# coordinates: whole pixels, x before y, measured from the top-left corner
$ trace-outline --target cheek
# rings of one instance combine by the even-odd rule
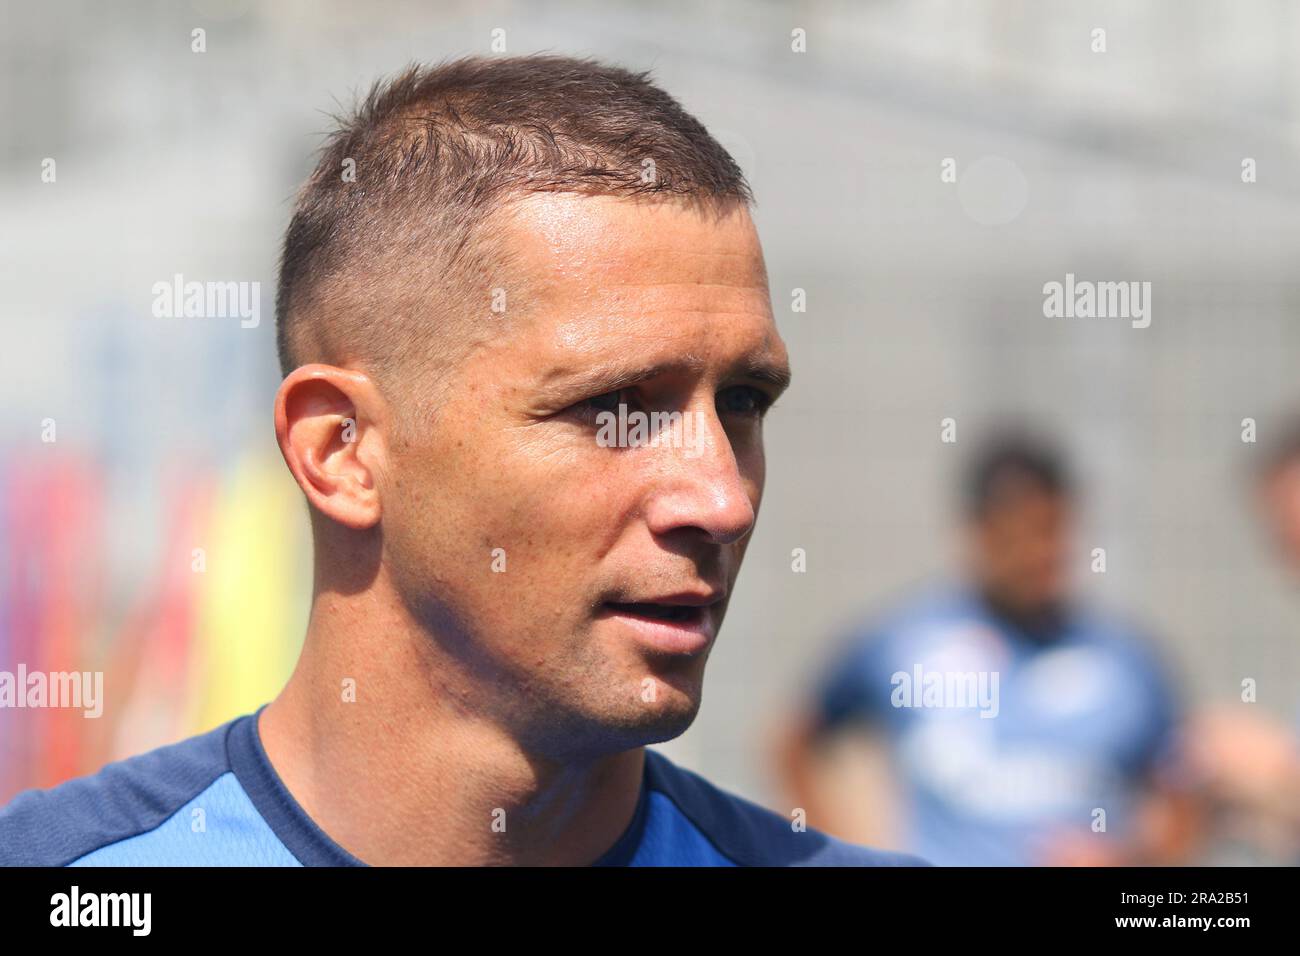
[[[535,596],[591,587],[592,571],[617,538],[622,521],[634,508],[628,507],[629,476],[618,473],[618,462],[605,451],[542,443],[526,429],[500,430],[406,462],[403,467],[419,490],[405,497],[406,524],[422,527],[424,538],[413,543],[447,576],[456,576],[457,568],[474,569],[505,565],[506,573],[493,573],[483,585],[494,595]],[[477,571],[464,575],[466,588],[477,591]]]

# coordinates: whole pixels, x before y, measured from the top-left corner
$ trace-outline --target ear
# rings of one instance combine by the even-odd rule
[[[383,430],[386,408],[379,391],[364,373],[313,363],[297,368],[283,380],[275,399],[275,432],[285,462],[313,508],[335,521],[353,530],[365,530],[379,523],[381,512],[376,477],[385,453]]]

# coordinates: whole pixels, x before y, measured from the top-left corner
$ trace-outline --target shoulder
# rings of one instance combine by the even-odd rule
[[[1169,683],[1173,677],[1173,665],[1166,650],[1150,630],[1110,611],[1091,610],[1079,614],[1071,647],[1086,649],[1104,656],[1112,665],[1142,677],[1153,683]]]
[[[873,653],[879,654],[910,649],[919,641],[927,640],[936,629],[982,619],[979,603],[973,600],[969,589],[958,582],[945,579],[929,579],[912,584],[899,596],[870,615],[857,620],[839,639],[839,644],[852,654]]]
[[[646,748],[646,769],[651,789],[667,798],[681,815],[730,862],[742,866],[922,866],[930,865],[916,857],[849,844],[813,829],[795,830],[790,820],[745,799],[720,789],[699,775],[679,767],[663,755]]]
[[[871,616],[857,622],[833,641],[831,653],[821,668],[816,688],[828,721],[834,724],[848,712],[860,710],[867,701],[888,700],[891,676],[901,670],[910,672],[914,661],[929,648],[950,641],[983,622],[978,605],[971,601],[968,590],[945,579],[924,581],[913,585],[905,594]]]
[[[96,773],[78,778],[48,789],[23,791],[0,811],[0,865],[64,866],[102,847],[155,829],[230,770],[225,737],[243,716],[206,733],[108,765]]]

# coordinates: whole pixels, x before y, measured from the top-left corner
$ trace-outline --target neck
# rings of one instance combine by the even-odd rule
[[[1042,644],[1050,643],[1058,637],[1065,617],[1064,605],[1059,604],[1043,605],[1032,608],[1023,607],[1005,599],[987,587],[981,587],[981,595],[987,606],[996,614],[1012,625],[1027,638],[1035,643]]]
[[[371,865],[584,865],[594,861],[615,842],[633,818],[641,784],[644,749],[563,761],[535,755],[475,701],[503,690],[479,683],[395,602],[380,599],[378,585],[359,592],[317,591],[303,650],[286,688],[262,713],[258,730],[273,767],[297,802],[336,843]]]

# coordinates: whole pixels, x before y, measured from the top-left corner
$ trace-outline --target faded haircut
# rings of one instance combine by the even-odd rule
[[[1073,497],[1074,483],[1064,456],[1057,447],[1022,427],[1013,427],[1000,432],[982,445],[967,466],[962,493],[964,511],[968,518],[977,520],[986,516],[1000,505],[1015,499],[1027,489],[1065,498]]]
[[[384,384],[404,389],[413,384],[398,377],[406,363],[454,353],[469,320],[491,317],[492,290],[511,260],[491,215],[512,197],[547,191],[676,200],[719,209],[753,200],[740,168],[703,126],[643,72],[636,73],[590,60],[541,55],[504,58],[467,57],[433,67],[414,65],[387,81],[380,81],[325,142],[318,165],[299,192],[283,246],[276,310],[278,355],[283,375],[310,361],[361,368]]]

